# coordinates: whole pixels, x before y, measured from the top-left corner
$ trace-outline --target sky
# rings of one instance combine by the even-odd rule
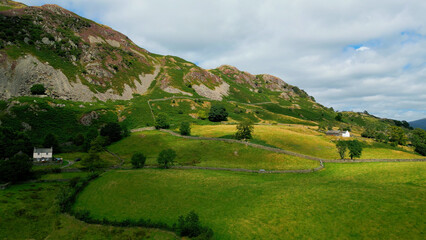
[[[85,17],[109,26],[126,35],[141,47],[158,54],[179,56],[209,70],[224,64],[235,66],[241,70],[256,74],[268,73],[276,76],[288,83],[304,89],[320,103],[340,111],[366,111],[379,117],[411,121],[426,117],[426,0],[329,0],[325,1],[307,0],[154,0],[22,0],[27,5],[57,4]]]

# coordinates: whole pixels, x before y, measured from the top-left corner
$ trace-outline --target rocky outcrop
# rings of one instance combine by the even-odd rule
[[[228,96],[229,94],[229,89],[230,87],[228,83],[224,82],[222,84],[218,86],[213,89],[208,88],[208,87],[203,84],[197,85],[193,85],[192,87],[199,95],[210,99],[217,100],[222,100],[224,96]]]

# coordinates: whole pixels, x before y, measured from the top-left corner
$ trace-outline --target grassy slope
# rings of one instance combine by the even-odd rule
[[[177,153],[177,163],[185,165],[191,165],[215,167],[255,169],[273,169],[277,170],[294,169],[306,169],[318,167],[318,162],[281,154],[269,152],[265,150],[245,146],[242,144],[211,141],[190,140],[172,136],[168,134],[155,131],[133,133],[131,136],[110,146],[109,150],[118,154],[126,160],[127,166],[130,161],[131,156],[138,151],[144,153],[147,157],[147,164],[156,164],[156,159],[160,151],[169,148],[174,149]]]
[[[33,184],[26,184],[14,185],[5,190],[0,190],[0,239],[91,239],[89,240],[100,239],[175,239],[173,234],[161,231],[138,228],[121,228],[87,224],[79,221],[69,215],[59,214],[55,202],[56,195],[64,183],[35,183]]]
[[[281,125],[272,126],[256,125],[254,131],[254,141],[261,142],[287,150],[322,158],[329,159],[338,159],[339,157],[335,145],[331,140],[338,139],[333,137],[327,137],[313,130],[313,127],[294,125],[287,126]],[[417,154],[401,151],[396,149],[384,148],[385,146],[376,145],[370,145],[363,149],[363,152],[361,158],[367,159],[378,158],[395,159],[400,158],[408,159],[419,158],[425,158]],[[218,137],[230,135],[236,133],[236,127],[231,125],[211,125],[207,126],[194,126],[192,130],[193,135],[213,137]]]
[[[124,219],[128,217],[135,219],[142,217],[165,221],[171,223],[180,215],[193,210],[200,214],[200,219],[215,230],[215,239],[353,239],[361,238],[378,239],[423,239],[425,226],[424,218],[426,190],[426,181],[425,177],[426,163],[372,163],[350,164],[327,164],[325,171],[309,174],[254,174],[193,170],[160,170],[146,169],[138,171],[120,171],[110,172],[89,185],[79,197],[75,207],[87,209],[97,218]]]

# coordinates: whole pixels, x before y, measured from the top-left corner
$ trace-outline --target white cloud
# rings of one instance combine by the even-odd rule
[[[326,2],[311,0],[221,0],[211,1],[189,0],[159,0],[155,1],[141,0],[72,0],[64,1],[42,0],[23,0],[28,4],[57,3],[86,17],[102,22],[127,35],[139,45],[154,53],[177,55],[197,63],[204,68],[213,68],[223,64],[230,64],[249,72],[274,74],[288,82],[304,89],[321,103],[339,110],[366,110],[381,117],[411,120],[426,117],[426,13],[426,0],[378,0],[373,2],[365,0],[331,0]]]

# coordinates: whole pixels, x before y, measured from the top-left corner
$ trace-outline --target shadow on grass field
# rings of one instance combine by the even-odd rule
[[[382,163],[326,164],[326,170],[310,174],[256,174],[195,170],[158,170],[152,169],[111,171],[90,184],[77,199],[75,209],[83,209],[90,210],[92,216],[99,219],[106,218],[114,220],[134,219],[145,218],[172,224],[178,216],[194,210],[198,213],[202,222],[213,229],[216,239],[411,239],[423,239],[425,226],[424,220],[426,189],[426,162],[415,163]]]
[[[13,185],[5,190],[0,190],[0,239],[62,239],[66,240],[79,239],[88,239],[92,240],[99,239],[114,239],[118,240],[125,239],[176,239],[175,234],[153,229],[115,227],[87,224],[77,220],[71,216],[59,213],[55,198],[60,189],[67,183],[34,183],[27,184]]]

